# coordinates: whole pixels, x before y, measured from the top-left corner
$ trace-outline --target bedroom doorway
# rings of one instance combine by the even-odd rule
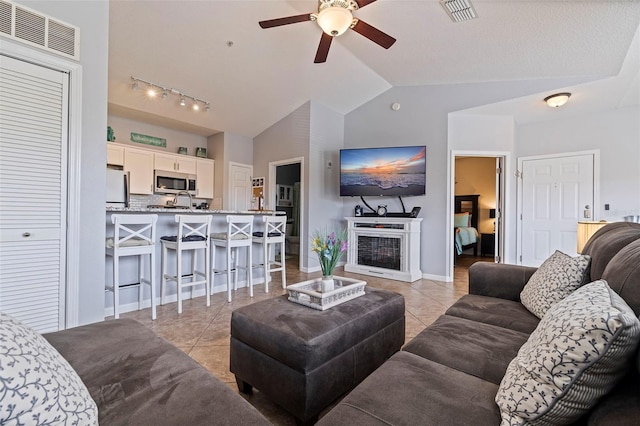
[[[449,276],[453,277],[455,267],[465,268],[478,261],[504,262],[504,224],[505,201],[505,169],[508,153],[470,152],[452,152],[451,160],[450,213],[451,226],[447,228],[451,238],[447,238],[449,258]]]

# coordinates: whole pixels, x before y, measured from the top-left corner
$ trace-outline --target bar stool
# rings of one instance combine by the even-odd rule
[[[121,287],[119,277],[119,263],[120,257],[131,256],[138,256],[138,263],[139,283],[133,285],[138,285],[139,310],[142,309],[143,297],[143,284],[149,284],[150,291],[152,319],[156,320],[156,275],[155,250],[157,215],[144,215],[112,214],[111,221],[114,225],[114,237],[106,239],[106,255],[113,257],[113,286],[106,289],[113,292],[114,302],[114,318],[119,319],[119,291]],[[144,279],[145,261],[147,254],[150,258],[149,266],[150,270],[149,279]]]
[[[234,290],[237,290],[238,273],[238,269],[244,269],[248,282],[250,297],[253,297],[252,260],[252,253],[251,249],[252,243],[253,216],[249,215],[244,216],[240,215],[226,215],[227,227],[227,231],[218,233],[211,234],[211,241],[213,245],[212,256],[212,261],[214,276],[218,274],[226,274],[227,288],[227,300],[231,303],[231,274],[235,272],[234,279]],[[217,246],[225,249],[226,269],[215,269],[216,250]],[[247,248],[247,260],[244,267],[238,265],[237,249],[243,247]]]
[[[165,292],[167,281],[176,281],[177,289],[178,313],[182,314],[182,289],[189,286],[193,297],[193,287],[199,285],[205,285],[206,301],[206,306],[210,306],[210,246],[209,236],[212,217],[211,215],[183,215],[177,214],[174,219],[178,225],[178,232],[176,236],[164,236],[160,239],[162,246],[162,257],[161,304],[164,304]],[[176,275],[167,274],[168,253],[169,249],[176,252]],[[182,256],[185,251],[192,251],[191,274],[183,274]],[[198,250],[204,250],[205,270],[200,272],[197,268]]]
[[[263,253],[263,259],[262,263],[254,265],[255,268],[263,267],[265,278],[265,292],[269,292],[269,282],[271,279],[271,272],[281,271],[282,285],[282,289],[286,288],[285,255],[285,248],[286,242],[285,238],[286,222],[286,216],[263,216],[264,228],[263,232],[254,232],[253,237],[253,243],[262,245]],[[280,244],[280,248],[281,252],[280,261],[271,261],[271,247],[275,248],[275,244]],[[273,264],[277,267],[272,267]]]

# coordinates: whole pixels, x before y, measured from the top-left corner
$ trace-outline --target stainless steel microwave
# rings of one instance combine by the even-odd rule
[[[187,191],[192,195],[196,195],[196,176],[182,173],[178,173],[159,170],[154,170],[154,192],[164,194],[175,194],[183,191]]]

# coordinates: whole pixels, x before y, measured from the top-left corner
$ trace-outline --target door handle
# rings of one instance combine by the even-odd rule
[[[24,232],[22,235],[22,237],[27,238],[31,236],[31,233],[27,232]]]

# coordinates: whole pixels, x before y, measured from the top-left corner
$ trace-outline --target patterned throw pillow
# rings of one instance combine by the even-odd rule
[[[627,371],[640,341],[640,322],[633,312],[620,296],[610,289],[606,281],[600,280],[583,286],[560,302],[552,306],[509,365],[500,385],[495,400],[501,410],[502,426],[529,424],[533,425],[566,424],[572,423],[594,406],[598,399],[611,390]]]
[[[0,313],[0,424],[29,425],[98,425],[98,410],[86,387],[77,374],[64,358],[38,333],[8,315]]]
[[[551,306],[563,299],[584,284],[590,264],[591,258],[587,255],[581,255],[574,258],[556,250],[534,273],[530,278],[520,294],[521,302],[528,310],[541,319]]]

